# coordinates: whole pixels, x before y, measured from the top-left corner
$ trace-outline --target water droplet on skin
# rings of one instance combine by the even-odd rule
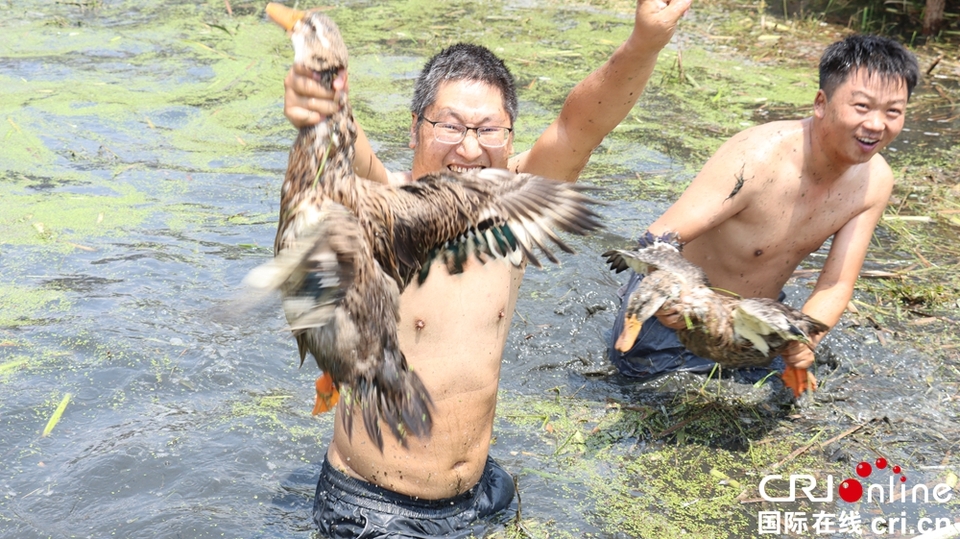
[[[838,491],[840,498],[849,503],[853,503],[857,501],[862,497],[863,491],[863,487],[859,481],[851,478],[844,481],[840,484]]]
[[[872,468],[870,464],[866,462],[860,462],[856,468],[856,473],[861,477],[868,477],[872,472]]]

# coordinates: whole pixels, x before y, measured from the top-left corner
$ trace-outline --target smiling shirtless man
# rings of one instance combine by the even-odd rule
[[[829,326],[835,326],[849,301],[875,228],[889,200],[893,184],[893,172],[879,152],[895,139],[903,127],[906,104],[919,76],[916,58],[898,42],[877,36],[853,35],[828,47],[820,61],[820,87],[814,99],[812,118],[773,122],[746,129],[725,142],[709,160],[682,195],[648,230],[655,236],[674,231],[684,244],[683,257],[703,268],[712,286],[747,297],[776,298],[800,262],[832,236],[829,253],[813,290],[801,311]],[[626,375],[644,379],[677,370],[709,372],[714,364],[684,349],[673,330],[685,327],[685,321],[673,312],[663,312],[645,322],[632,350],[622,354],[613,345],[623,326],[624,301],[615,323],[608,353],[612,362]],[[809,368],[815,362],[812,349],[796,341],[781,355],[785,363],[799,369]],[[641,277],[634,274],[625,288],[624,298],[636,287]],[[814,346],[825,333],[816,336]]]
[[[343,413],[337,413],[333,438],[318,483],[313,519],[326,537],[452,537],[483,536],[486,518],[508,509],[515,494],[512,479],[489,455],[502,355],[524,271],[500,260],[482,265],[472,260],[461,275],[450,275],[437,264],[422,287],[412,283],[401,295],[400,345],[411,368],[419,374],[435,403],[430,439],[406,438],[406,448],[385,429],[383,452],[363,436],[350,437],[344,428]],[[575,182],[594,148],[623,119],[636,102],[653,71],[659,51],[669,42],[680,16],[690,7],[690,0],[638,0],[633,32],[605,63],[571,91],[559,115],[528,151],[512,157],[517,101],[513,78],[500,60],[485,48],[461,44],[445,49],[427,63],[416,84],[411,111],[410,147],[415,151],[411,173],[390,174],[376,157],[362,132],[358,133],[355,169],[362,176],[381,182],[410,181],[429,173],[495,167]],[[334,96],[322,89],[304,68],[293,66],[285,81],[285,114],[296,127],[310,125],[335,109]],[[334,88],[345,89],[345,74],[340,74]],[[354,413],[354,421],[362,421],[362,414]]]

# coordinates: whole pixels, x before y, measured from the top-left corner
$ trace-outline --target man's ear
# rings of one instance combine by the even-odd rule
[[[819,89],[815,97],[814,104],[814,113],[817,118],[822,119],[825,115],[825,111],[828,99],[823,89]]]
[[[418,117],[416,113],[411,113],[412,118],[411,121],[410,133],[409,148],[411,149],[415,149],[417,144],[417,131]]]

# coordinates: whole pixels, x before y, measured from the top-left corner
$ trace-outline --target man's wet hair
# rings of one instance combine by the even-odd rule
[[[870,76],[877,75],[885,81],[896,82],[903,81],[907,88],[909,98],[919,79],[919,69],[917,61],[913,54],[897,41],[879,36],[856,34],[846,38],[829,46],[821,58],[819,70],[820,86],[829,99],[835,89],[843,83],[860,68],[865,68]]]
[[[511,128],[517,116],[518,105],[514,78],[502,60],[487,48],[473,44],[458,43],[443,50],[430,59],[425,65],[416,82],[411,110],[418,118],[418,123],[423,121],[423,115],[426,108],[435,102],[440,85],[444,82],[465,80],[482,82],[501,90],[504,108],[510,117]]]

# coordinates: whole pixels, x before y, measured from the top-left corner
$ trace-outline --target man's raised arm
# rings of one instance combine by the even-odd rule
[[[690,8],[691,0],[638,0],[635,15],[634,29],[629,37],[612,55],[609,60],[576,86],[568,96],[558,118],[548,128],[529,151],[516,157],[511,163],[511,169],[574,182],[587,162],[591,153],[611,130],[619,124],[636,103],[654,69],[659,52],[670,41],[679,19]]]

